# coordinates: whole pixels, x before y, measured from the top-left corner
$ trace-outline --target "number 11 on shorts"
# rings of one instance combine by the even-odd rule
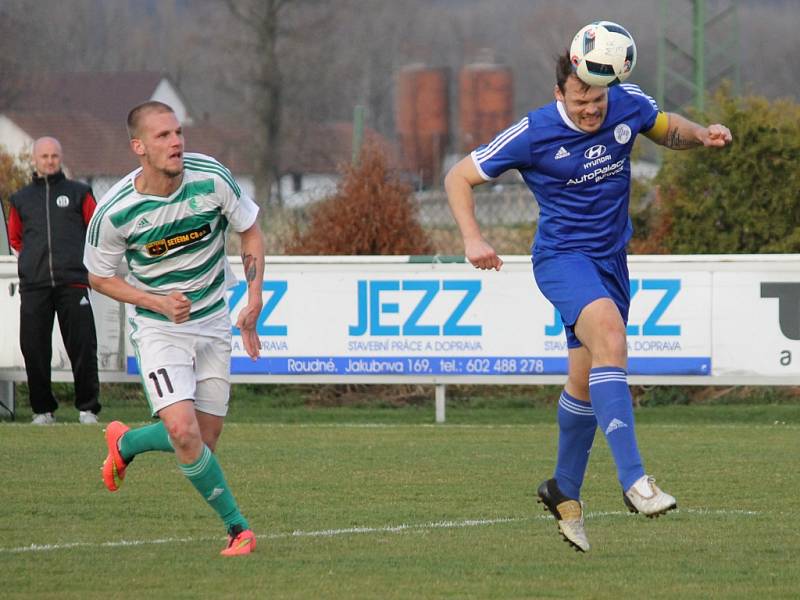
[[[148,373],[147,377],[153,381],[157,394],[160,398],[164,396],[159,377],[160,376],[168,392],[172,394],[174,390],[168,374],[165,368],[160,368],[156,370]]]

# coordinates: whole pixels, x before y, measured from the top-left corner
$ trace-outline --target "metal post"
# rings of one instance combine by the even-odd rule
[[[742,48],[740,41],[740,23],[738,17],[738,0],[734,0],[731,8],[733,24],[732,28],[733,34],[733,42],[730,46],[735,49],[735,53],[736,59],[733,68],[734,73],[733,77],[734,81],[734,90],[736,95],[739,95],[741,90],[740,69],[741,62]]]
[[[657,102],[661,110],[666,110],[666,96],[665,92],[666,80],[666,66],[668,62],[666,37],[667,33],[667,21],[669,8],[666,1],[662,0],[660,6],[660,17],[658,25],[659,35],[657,49]]]
[[[435,419],[436,423],[444,423],[445,421],[446,389],[446,384],[437,384],[435,387]]]
[[[693,52],[695,61],[694,66],[695,106],[698,112],[702,113],[704,109],[704,105],[706,89],[705,80],[705,29],[706,25],[705,20],[705,0],[694,0]]]
[[[12,420],[15,420],[16,412],[16,407],[15,386],[14,381],[0,381],[0,406],[10,414]]]
[[[364,106],[360,105],[356,105],[354,108],[353,123],[353,136],[352,159],[352,165],[354,166],[358,165],[364,134]]]
[[[698,111],[704,111],[707,92],[711,90],[724,78],[733,78],[736,91],[739,82],[741,46],[739,40],[738,0],[660,0],[660,7],[657,75],[658,79],[657,98],[660,107],[666,111],[685,110],[689,105]]]

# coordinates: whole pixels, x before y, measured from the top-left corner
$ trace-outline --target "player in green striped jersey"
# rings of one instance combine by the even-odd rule
[[[262,307],[264,247],[256,203],[243,194],[229,171],[212,157],[184,152],[182,128],[171,106],[151,101],[133,108],[128,117],[129,144],[142,165],[113,186],[101,200],[89,225],[84,257],[93,289],[126,304],[132,342],[151,411],[160,421],[134,430],[115,420],[106,429],[108,456],[103,466],[103,480],[110,492],[118,490],[134,457],[148,451],[175,452],[181,471],[222,519],[228,532],[228,544],[221,554],[228,556],[246,554],[255,549],[255,536],[240,511],[213,452],[219,438],[228,406],[231,341],[231,324],[224,293],[233,280],[225,253],[225,233],[229,226],[240,235],[244,270],[248,288],[248,301],[236,320],[246,352],[255,360],[262,349],[255,327]],[[129,272],[124,279],[117,273],[124,257]]]

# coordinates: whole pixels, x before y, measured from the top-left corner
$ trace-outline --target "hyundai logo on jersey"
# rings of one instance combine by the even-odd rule
[[[592,160],[600,157],[605,154],[606,150],[606,145],[599,144],[591,147],[586,150],[584,154],[585,158]]]

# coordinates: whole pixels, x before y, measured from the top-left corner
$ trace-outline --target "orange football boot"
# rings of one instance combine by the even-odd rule
[[[112,421],[107,426],[105,430],[105,438],[108,450],[108,454],[102,466],[102,475],[103,481],[107,489],[112,492],[117,491],[122,484],[128,464],[123,459],[119,451],[118,444],[120,439],[130,428],[119,421]]]
[[[256,539],[252,529],[242,530],[240,526],[234,526],[229,530],[227,547],[221,551],[221,555],[226,556],[236,556],[248,554],[254,551],[256,547]]]

